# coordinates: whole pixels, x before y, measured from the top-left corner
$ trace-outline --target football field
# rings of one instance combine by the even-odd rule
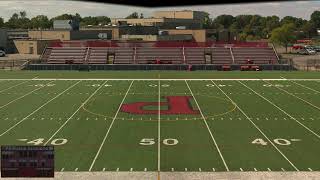
[[[319,153],[320,149],[320,78],[290,78],[272,75],[265,78],[251,78],[238,76],[230,78],[223,78],[219,74],[218,78],[176,78],[169,79],[159,78],[69,78],[37,77],[12,77],[0,79],[0,145],[53,145],[55,149],[55,171],[170,171],[214,172],[229,171],[320,171]]]

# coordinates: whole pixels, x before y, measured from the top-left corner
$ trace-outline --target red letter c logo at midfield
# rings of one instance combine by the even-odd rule
[[[189,100],[193,97],[189,96],[166,96],[167,102],[162,102],[161,101],[160,106],[167,106],[169,110],[160,110],[160,114],[168,114],[172,115],[181,114],[199,114],[199,110],[193,110]],[[158,110],[148,110],[144,109],[144,107],[149,106],[154,106],[158,107],[158,102],[134,102],[136,103],[123,104],[120,111],[133,114],[158,114]]]

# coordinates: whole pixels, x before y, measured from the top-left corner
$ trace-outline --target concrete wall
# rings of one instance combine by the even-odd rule
[[[51,40],[18,40],[14,40],[14,43],[20,55],[21,54],[29,54],[38,55],[42,54],[43,51],[46,46],[47,46],[50,41]]]
[[[158,26],[162,24],[164,20],[163,18],[151,18],[135,19],[118,18],[112,18],[111,21],[112,24],[118,24],[116,25],[120,24],[117,22],[121,21],[125,21],[128,24],[136,25],[147,26]]]
[[[52,40],[56,39],[65,40],[72,40],[70,36],[70,31],[66,30],[62,30],[60,31],[56,30],[48,31],[44,31],[32,30],[28,32],[29,37],[32,39],[45,39]]]
[[[202,21],[204,20],[205,16],[206,13],[201,11],[190,11],[186,10],[188,11],[156,11],[153,16],[156,18],[167,18],[184,19],[194,19]]]
[[[123,40],[136,40],[151,41],[156,41],[158,40],[158,36],[156,35],[122,35],[121,38]]]
[[[7,44],[7,31],[4,29],[0,29],[0,46],[2,49],[3,47],[5,51],[6,50]]]
[[[185,30],[169,29],[163,29],[161,30],[168,31],[169,36],[170,35],[183,34],[188,34],[192,35],[196,42],[206,42],[206,30],[202,29],[204,30]]]
[[[97,36],[101,33],[106,33],[107,35],[107,39],[112,39],[112,30],[86,30],[84,31],[70,31],[70,39],[73,40],[90,39],[101,39]]]

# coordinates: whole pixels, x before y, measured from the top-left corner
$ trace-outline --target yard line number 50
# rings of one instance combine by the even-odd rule
[[[142,145],[147,146],[156,144],[155,143],[155,139],[153,138],[144,138],[140,140],[139,144]],[[169,138],[165,139],[161,142],[165,145],[170,146],[177,145],[179,143],[177,139]]]

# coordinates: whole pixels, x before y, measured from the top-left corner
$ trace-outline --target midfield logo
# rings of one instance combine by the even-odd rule
[[[185,114],[191,114],[189,115],[195,114],[199,114],[199,110],[194,110],[191,105],[190,100],[191,98],[192,100],[192,96],[165,96],[167,102],[160,102],[160,106],[167,106],[168,110],[160,110],[160,114],[172,115]],[[159,114],[158,110],[153,110],[149,110],[145,108],[148,107],[157,107],[157,109],[158,109],[158,102],[134,102],[136,103],[133,103],[123,104],[120,111],[133,114]]]

